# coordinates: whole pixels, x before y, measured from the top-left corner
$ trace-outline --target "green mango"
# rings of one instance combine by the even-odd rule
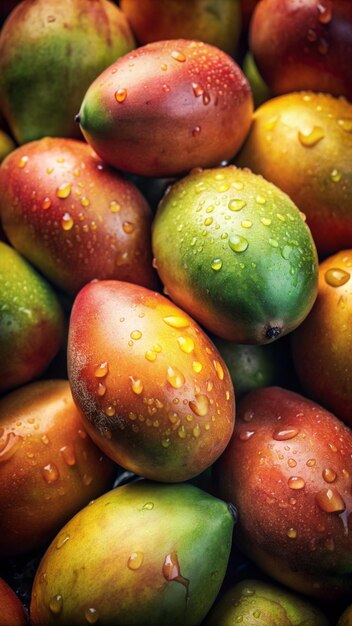
[[[94,78],[119,57],[129,52],[134,46],[134,40],[126,18],[119,8],[106,0],[29,0],[18,5],[11,14],[1,32],[0,39],[0,107],[17,141],[21,144],[46,136],[80,137],[79,128],[74,119],[86,90]]]
[[[97,623],[101,626],[197,626],[209,610],[217,595],[225,574],[230,551],[234,519],[230,509],[225,503],[188,484],[164,485],[143,480],[120,487],[107,493],[79,512],[62,530],[49,547],[40,564],[34,581],[30,614],[32,626],[48,626],[55,625],[76,626]]]
[[[299,596],[274,585],[254,580],[245,580],[232,587],[215,605],[204,622],[202,626],[233,626],[238,623],[247,626],[328,626],[328,622],[324,615],[314,606]]]
[[[263,79],[259,72],[252,54],[249,50],[244,58],[243,65],[243,71],[247,78],[251,88],[254,102],[255,108],[257,108],[271,97],[271,92],[268,86]]]
[[[10,389],[33,379],[42,373],[56,354],[63,340],[64,332],[64,325],[63,312],[56,296],[49,284],[14,249],[0,241],[0,392]]]
[[[318,263],[314,240],[297,207],[286,194],[263,178],[245,170],[230,166],[208,170],[193,170],[188,176],[174,184],[163,197],[154,220],[152,242],[156,268],[169,296],[181,307],[202,323],[206,329],[223,338],[243,343],[267,343],[291,331],[301,323],[312,307],[317,294]]]
[[[15,144],[8,134],[4,132],[4,131],[0,129],[0,164],[6,156],[16,148]]]

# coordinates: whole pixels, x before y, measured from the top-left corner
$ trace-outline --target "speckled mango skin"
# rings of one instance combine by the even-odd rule
[[[227,369],[217,350],[205,334],[190,317],[163,296],[139,286],[115,281],[102,281],[86,286],[77,296],[71,313],[68,347],[68,370],[73,396],[82,413],[82,418],[91,437],[104,452],[123,467],[147,478],[164,482],[176,482],[186,480],[200,473],[212,464],[224,450],[232,434],[235,414],[233,385]]]
[[[30,612],[32,626],[50,626],[56,624],[67,626],[84,626],[90,622],[85,615],[96,617],[102,626],[163,626],[167,623],[171,626],[197,626],[208,611],[218,592],[225,573],[231,545],[233,516],[225,503],[190,485],[162,485],[141,481],[110,491],[80,512],[65,526],[49,548],[40,565],[35,578]],[[167,579],[163,573],[165,560],[170,557],[179,564]],[[59,594],[61,609],[54,614],[48,606]],[[56,546],[59,539],[66,536],[70,537],[58,551]]]
[[[117,58],[134,48],[134,40],[126,18],[122,12],[111,2],[104,0],[61,0],[29,0],[15,8],[2,30],[0,38],[0,106],[18,143],[22,144],[47,135],[54,136],[79,137],[79,130],[74,120],[84,93],[93,79]]]
[[[214,606],[204,621],[202,626],[233,626],[242,623],[246,626],[329,626],[328,621],[320,611],[308,602],[278,586],[255,580],[244,580],[231,588]]]
[[[253,103],[248,81],[236,63],[228,55],[217,48],[204,43],[180,39],[151,43],[138,49],[118,60],[101,74],[90,86],[84,98],[79,116],[82,131],[86,139],[103,159],[115,167],[133,174],[157,177],[175,176],[188,171],[194,166],[214,166],[233,157],[239,149],[248,133],[252,117]]]
[[[87,144],[75,140],[49,137],[21,146],[7,157],[0,168],[0,213],[4,230],[10,242],[47,277],[57,286],[69,294],[76,294],[83,285],[92,280],[112,278],[140,283],[153,289],[157,283],[156,274],[152,266],[150,235],[152,213],[148,204],[137,187],[106,166]]]
[[[0,241],[0,393],[29,381],[38,376],[45,370],[59,349],[64,337],[64,321],[62,309],[54,292],[48,283],[14,249]]]
[[[96,447],[88,436],[72,398],[68,380],[47,380],[32,383],[24,386],[3,397],[0,401],[0,490],[2,506],[0,521],[0,554],[2,559],[33,551],[53,538],[63,524],[92,499],[111,487],[116,469],[115,465]]]
[[[161,201],[153,224],[152,243],[157,270],[169,296],[210,331],[223,338],[243,343],[266,343],[294,329],[306,317],[314,302],[317,291],[317,255],[312,237],[297,208],[286,194],[262,178],[247,171],[230,167],[208,170],[196,170],[172,186]]]
[[[352,104],[347,101],[324,94],[315,94],[311,92],[289,94],[270,100],[255,111],[250,132],[236,162],[239,166],[248,167],[254,172],[262,175],[288,194],[298,207],[305,214],[320,256],[323,257],[351,246],[352,236],[352,172],[351,168],[352,156]]]

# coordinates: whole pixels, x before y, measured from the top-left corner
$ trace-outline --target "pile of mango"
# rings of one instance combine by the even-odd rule
[[[1,0],[0,13],[0,369],[0,626],[236,626],[352,626],[352,0],[103,0]]]

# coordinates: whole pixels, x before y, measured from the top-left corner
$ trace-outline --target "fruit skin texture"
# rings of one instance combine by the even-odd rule
[[[294,329],[304,318],[312,307],[317,291],[317,260],[315,246],[308,228],[301,219],[298,209],[285,194],[262,178],[248,171],[230,167],[192,172],[186,177],[173,185],[160,204],[153,224],[152,243],[157,270],[169,296],[210,331],[223,338],[243,343],[266,343]]]
[[[91,81],[111,63],[134,47],[134,41],[126,18],[118,8],[105,0],[64,0],[30,0],[19,5],[12,13],[1,32],[0,39],[0,107],[17,142],[21,144],[46,136],[79,137],[79,131],[74,119],[83,96]]]
[[[218,47],[232,56],[236,51],[240,33],[241,19],[241,13],[239,0],[194,0],[170,0],[166,3],[162,0],[121,0],[120,5],[127,17],[134,33],[141,45],[159,40],[176,39],[181,38],[199,40]]]
[[[112,485],[115,465],[104,456],[88,437],[72,398],[68,381],[59,380],[33,382],[0,399],[0,466],[0,490],[2,506],[0,521],[0,554],[3,558],[32,551],[52,538],[61,526],[82,507]]]
[[[28,622],[23,606],[15,593],[7,584],[3,579],[0,579],[0,596],[1,618],[1,626],[26,626]]]
[[[186,480],[200,473],[213,463],[225,448],[232,434],[235,414],[233,387],[227,368],[212,343],[191,318],[163,296],[136,285],[114,281],[101,281],[87,286],[77,295],[71,315],[68,348],[68,370],[73,396],[80,409],[89,434],[105,453],[125,468],[145,477],[163,482],[174,482]]]
[[[0,392],[5,391],[38,377],[47,367],[59,349],[64,337],[64,319],[61,307],[55,293],[47,282],[18,253],[5,243],[0,242],[0,352],[1,356],[0,367]]]
[[[13,141],[8,134],[3,131],[0,128],[0,164],[6,156],[16,147]]]
[[[196,166],[213,166],[233,157],[243,143],[250,126],[253,107],[251,92],[246,78],[236,63],[227,54],[212,46],[199,42],[180,39],[176,40],[154,42],[138,49],[118,60],[101,74],[90,86],[84,98],[79,115],[81,128],[86,139],[103,159],[115,167],[133,174],[158,177],[176,176]]]
[[[216,466],[217,495],[236,504],[240,513],[236,537],[239,545],[262,569],[275,579],[293,589],[308,595],[329,599],[351,594],[352,588],[352,499],[351,486],[352,464],[352,432],[333,415],[318,405],[293,392],[274,387],[257,390],[247,395],[239,404],[236,428],[233,438]]]
[[[141,481],[110,491],[77,514],[60,533],[71,537],[60,550],[56,549],[57,539],[51,544],[38,569],[34,583],[30,615],[33,626],[48,626],[55,624],[86,625],[86,615],[99,616],[99,624],[119,626],[161,626],[165,624],[175,625],[196,626],[200,623],[217,595],[225,573],[231,545],[233,517],[226,504],[190,485],[162,485]],[[58,610],[50,612],[49,603],[53,604],[53,599]],[[42,578],[45,572],[45,585]]]
[[[243,580],[231,588],[214,606],[204,621],[203,626],[233,626],[241,622],[247,626],[304,626],[329,626],[327,620],[321,612],[300,597],[274,585],[255,580]]]
[[[0,212],[5,232],[13,245],[54,283],[67,293],[75,295],[84,284],[94,279],[114,278],[129,281],[137,281],[150,288],[156,286],[156,275],[152,267],[150,236],[152,215],[149,205],[135,186],[107,167],[85,143],[69,139],[55,138],[46,138],[18,148],[3,163],[0,169]]]
[[[350,60],[352,56],[352,6],[350,0],[262,0],[257,6],[253,15],[250,30],[250,45],[260,72],[267,83],[276,95],[307,89],[317,92],[324,92],[352,99],[352,69]]]
[[[236,160],[237,165],[250,168],[254,172],[262,175],[288,194],[293,201],[307,215],[307,223],[312,232],[319,254],[325,256],[350,246],[352,235],[352,214],[351,210],[352,190],[352,174],[351,170],[352,150],[352,103],[327,95],[308,92],[288,94],[268,101],[255,112],[251,130],[243,147]]]
[[[351,269],[352,265],[352,250],[344,250],[334,255],[325,260],[319,267],[319,279],[318,296],[314,306],[308,317],[292,336],[292,348],[295,367],[303,387],[309,395],[332,411],[341,419],[352,427],[352,382],[351,378],[352,358],[352,336],[351,331],[352,291]]]

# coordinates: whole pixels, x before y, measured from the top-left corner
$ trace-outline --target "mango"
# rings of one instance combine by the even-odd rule
[[[83,285],[92,280],[113,278],[128,281],[135,281],[151,288],[157,285],[156,274],[152,266],[150,234],[152,215],[149,205],[136,187],[105,165],[86,143],[68,139],[56,138],[45,138],[18,148],[7,157],[0,168],[0,213],[5,232],[10,242],[48,278],[65,292],[74,295]]]
[[[350,605],[344,612],[341,616],[338,622],[337,626],[352,626],[352,605]]]
[[[298,394],[276,387],[254,390],[239,402],[235,432],[228,446],[216,465],[214,473],[216,484],[215,494],[238,506],[239,517],[235,538],[241,549],[271,577],[293,589],[310,596],[329,600],[352,595],[352,497],[351,486],[352,464],[352,431],[326,409]]]
[[[266,101],[271,98],[271,93],[269,88],[261,76],[259,72],[255,62],[253,56],[249,50],[244,58],[243,65],[243,70],[247,78],[251,88],[253,97],[254,103],[255,108],[257,108]]]
[[[35,578],[30,613],[33,626],[69,625],[74,626],[98,623],[104,626],[163,626],[167,624],[171,626],[197,626],[208,611],[218,592],[226,570],[232,539],[233,517],[226,504],[190,485],[164,485],[141,481],[108,492],[75,516],[61,531],[43,557]]]
[[[256,580],[243,580],[232,587],[217,601],[201,626],[233,626],[240,624],[247,626],[329,626],[328,621],[321,611],[299,596],[272,584]]]
[[[352,99],[352,69],[350,60],[352,56],[352,5],[350,0],[305,0],[297,4],[297,0],[262,0],[255,9],[250,28],[250,45],[260,72],[275,95],[308,89],[317,92],[323,92]]]
[[[84,136],[103,160],[117,168],[138,175],[160,177],[176,176],[197,166],[213,166],[233,157],[242,145],[250,126],[253,107],[251,92],[246,78],[236,63],[226,54],[217,48],[202,42],[181,39],[155,42],[142,47],[116,61],[91,84],[84,98],[78,118]]]
[[[0,129],[0,164],[8,154],[15,149],[15,145],[13,141],[7,133]]]
[[[295,366],[298,375],[302,385],[306,392],[317,401],[332,411],[341,419],[352,427],[352,382],[351,378],[352,358],[352,339],[350,329],[350,323],[352,307],[352,282],[351,278],[352,256],[352,250],[344,250],[330,257],[319,265],[319,283],[317,300],[311,312],[300,328],[292,335],[292,348]]]
[[[74,399],[80,409],[87,431],[98,446],[119,465],[142,476],[163,482],[176,482],[186,480],[200,473],[212,464],[224,450],[232,434],[235,414],[233,386],[227,369],[217,350],[206,335],[189,316],[163,296],[139,286],[117,281],[101,281],[85,286],[76,298],[71,314],[68,347],[68,372]]]
[[[241,8],[238,0],[170,0],[166,2],[162,0],[120,0],[120,6],[126,15],[134,33],[141,45],[159,40],[176,39],[180,38],[198,40],[215,46],[225,51],[230,55],[234,55],[236,51],[241,28]]]
[[[352,104],[343,99],[327,95],[309,92],[288,94],[268,101],[255,112],[252,127],[242,150],[236,159],[237,166],[248,167],[257,174],[261,174],[289,195],[306,217],[319,253],[323,257],[350,246],[352,235],[352,173],[351,169],[352,153]]]
[[[46,136],[78,137],[80,132],[73,119],[86,90],[93,79],[120,56],[130,51],[135,45],[126,17],[114,4],[105,0],[36,0],[31,0],[16,6],[0,33],[0,107],[17,142],[21,144]]]
[[[317,255],[311,235],[298,210],[289,197],[272,184],[248,171],[231,167],[206,170],[197,170],[173,185],[161,201],[153,224],[152,243],[156,267],[168,295],[207,329],[220,337],[240,343],[267,343],[291,331],[301,323],[313,305],[317,291]]]
[[[114,464],[104,456],[88,437],[72,398],[68,381],[62,380],[50,380],[31,383],[3,397],[0,401],[0,494],[2,506],[0,520],[0,554],[2,558],[31,551],[51,540],[66,521],[93,498],[101,494],[112,485],[115,469]]]
[[[56,296],[49,284],[10,246],[0,241],[0,392],[5,391],[36,378],[43,373],[59,349],[64,337],[64,321],[63,312]]]
[[[15,593],[4,580],[0,578],[0,596],[1,618],[1,622],[2,626],[27,626],[27,617],[23,606]]]

